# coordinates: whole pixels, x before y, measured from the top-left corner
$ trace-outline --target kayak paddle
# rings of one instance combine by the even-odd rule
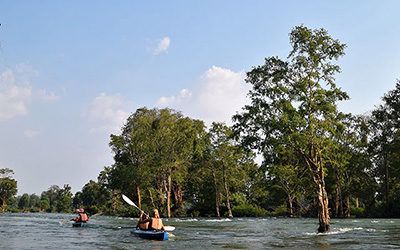
[[[132,206],[133,206],[144,213],[149,217],[149,215],[142,210],[131,200],[126,196],[123,194],[122,193],[122,197],[125,202]],[[169,232],[170,231],[174,231],[175,229],[175,227],[173,226],[164,226],[164,230]]]
[[[146,216],[150,217],[149,216],[149,215],[142,210],[132,201],[126,196],[123,194],[122,193],[122,197],[124,201],[128,203],[128,204],[133,206],[142,212],[146,214]]]

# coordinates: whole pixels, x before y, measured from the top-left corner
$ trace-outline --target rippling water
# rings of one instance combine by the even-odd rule
[[[137,219],[101,216],[93,216],[87,228],[72,228],[69,220],[75,215],[67,214],[0,214],[0,249],[155,249],[258,249],[279,248],[314,249],[324,248],[331,249],[400,249],[400,219],[354,219],[332,220],[331,231],[326,234],[316,234],[317,219],[277,218],[268,218],[262,219],[252,218],[220,219],[222,220],[201,218],[193,219],[164,219],[164,224],[177,227],[170,240],[162,242],[145,240],[133,236],[130,232],[130,228],[136,223]]]

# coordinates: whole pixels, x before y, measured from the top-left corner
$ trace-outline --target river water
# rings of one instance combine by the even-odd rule
[[[160,242],[140,239],[130,233],[130,228],[136,223],[136,219],[104,216],[95,216],[91,218],[88,227],[80,228],[72,228],[70,220],[74,215],[70,214],[49,214],[38,213],[34,214],[0,214],[0,249],[269,249],[278,248],[301,249],[400,249],[400,219],[352,219],[332,220],[330,233],[324,234],[316,234],[318,219],[288,218],[256,218],[214,219],[200,218],[164,219],[164,224],[177,227],[169,241]]]

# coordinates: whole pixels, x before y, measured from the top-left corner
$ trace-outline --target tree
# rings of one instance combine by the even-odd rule
[[[16,195],[17,191],[17,181],[11,177],[15,173],[10,169],[6,168],[2,168],[1,170],[0,168],[0,207],[1,211],[5,211],[7,207],[8,202],[12,197]]]
[[[57,199],[58,194],[60,189],[59,186],[55,185],[51,185],[47,191],[42,192],[41,197],[41,208],[45,208],[45,211],[49,212],[53,212],[56,211]]]
[[[19,198],[18,204],[18,208],[22,210],[26,210],[30,208],[29,203],[30,205],[30,198],[29,194],[25,193]]]
[[[103,188],[103,186],[97,182],[91,180],[82,188],[82,192],[77,192],[74,197],[73,202],[74,206],[77,207],[84,206],[87,211],[93,214],[98,212],[107,204],[110,199],[109,192]]]
[[[288,214],[291,218],[294,214],[294,204],[295,200],[301,196],[304,192],[303,188],[305,176],[305,171],[306,169],[302,166],[292,162],[293,163],[287,162],[287,164],[277,165],[272,165],[269,169],[268,175],[272,178],[276,180],[279,186],[284,192],[286,194],[287,200]]]
[[[35,209],[36,212],[39,208],[40,210],[40,197],[35,194],[31,194],[29,200],[29,206],[31,209]]]
[[[67,184],[66,184],[62,187],[64,188],[59,189],[57,194],[56,211],[59,212],[70,212],[72,207],[72,197],[73,195],[71,191],[71,187]]]
[[[253,160],[254,156],[248,151],[244,150],[234,141],[232,129],[223,123],[217,123],[213,122],[209,132],[210,141],[211,139],[210,158],[210,168],[214,185],[215,193],[216,213],[219,218],[220,197],[224,196],[228,215],[228,217],[233,217],[231,199],[231,193],[241,193],[245,198],[246,194],[246,184],[248,181],[248,171],[255,171],[256,166]],[[241,195],[237,195],[238,198]]]
[[[110,146],[114,153],[115,164],[114,164],[110,174],[110,188],[122,190],[128,194],[136,194],[136,199],[140,208],[142,205],[142,189],[146,189],[152,181],[153,175],[150,174],[153,167],[151,163],[151,157],[154,152],[154,137],[152,129],[153,123],[156,118],[157,114],[156,110],[149,110],[145,108],[140,108],[128,118],[126,124],[123,126],[121,135],[111,135]]]
[[[273,57],[265,58],[265,64],[254,68],[247,74],[246,81],[253,86],[249,93],[251,104],[244,107],[242,113],[234,116],[236,134],[240,136],[242,144],[251,149],[256,149],[264,156],[265,164],[273,164],[275,154],[282,149],[296,155],[309,170],[316,188],[319,223],[318,233],[329,231],[330,221],[328,202],[328,197],[325,187],[325,179],[326,169],[329,165],[331,149],[336,135],[342,131],[341,115],[336,106],[337,102],[348,98],[347,94],[337,87],[334,76],[340,71],[340,67],[332,63],[344,54],[345,45],[330,37],[325,29],[312,30],[303,26],[297,26],[290,32],[290,40],[292,48],[286,61]]]
[[[64,184],[63,189],[56,185],[52,185],[47,191],[42,192],[41,197],[41,209],[43,209],[48,212],[67,212],[71,211],[72,205],[72,197],[71,188],[68,184]]]
[[[196,149],[202,133],[204,133],[204,126],[203,122],[185,117],[180,113],[170,109],[153,109],[141,108],[131,115],[124,126],[120,135],[111,135],[111,140],[110,145],[115,155],[114,158],[115,162],[112,166],[109,175],[109,187],[114,190],[122,190],[139,202],[138,205],[142,207],[142,201],[145,194],[148,198],[145,204],[165,208],[168,217],[172,215],[171,206],[176,213],[183,208],[183,201],[184,189],[187,177],[187,169],[192,163],[193,153]]]
[[[390,206],[391,202],[390,195],[391,197],[392,186],[396,186],[400,178],[400,174],[398,170],[399,163],[400,135],[400,81],[397,81],[395,88],[383,96],[383,103],[372,112],[370,123],[371,132],[370,145],[370,151],[374,163],[376,176],[381,184],[379,199],[383,201],[386,207],[385,212],[386,216],[391,216],[392,210]]]

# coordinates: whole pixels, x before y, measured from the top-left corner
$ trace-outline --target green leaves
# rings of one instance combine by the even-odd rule
[[[4,211],[7,207],[7,205],[9,202],[9,200],[15,196],[17,192],[17,181],[11,177],[13,173],[14,172],[10,169],[6,168],[2,168],[1,170],[0,168],[0,211]]]

